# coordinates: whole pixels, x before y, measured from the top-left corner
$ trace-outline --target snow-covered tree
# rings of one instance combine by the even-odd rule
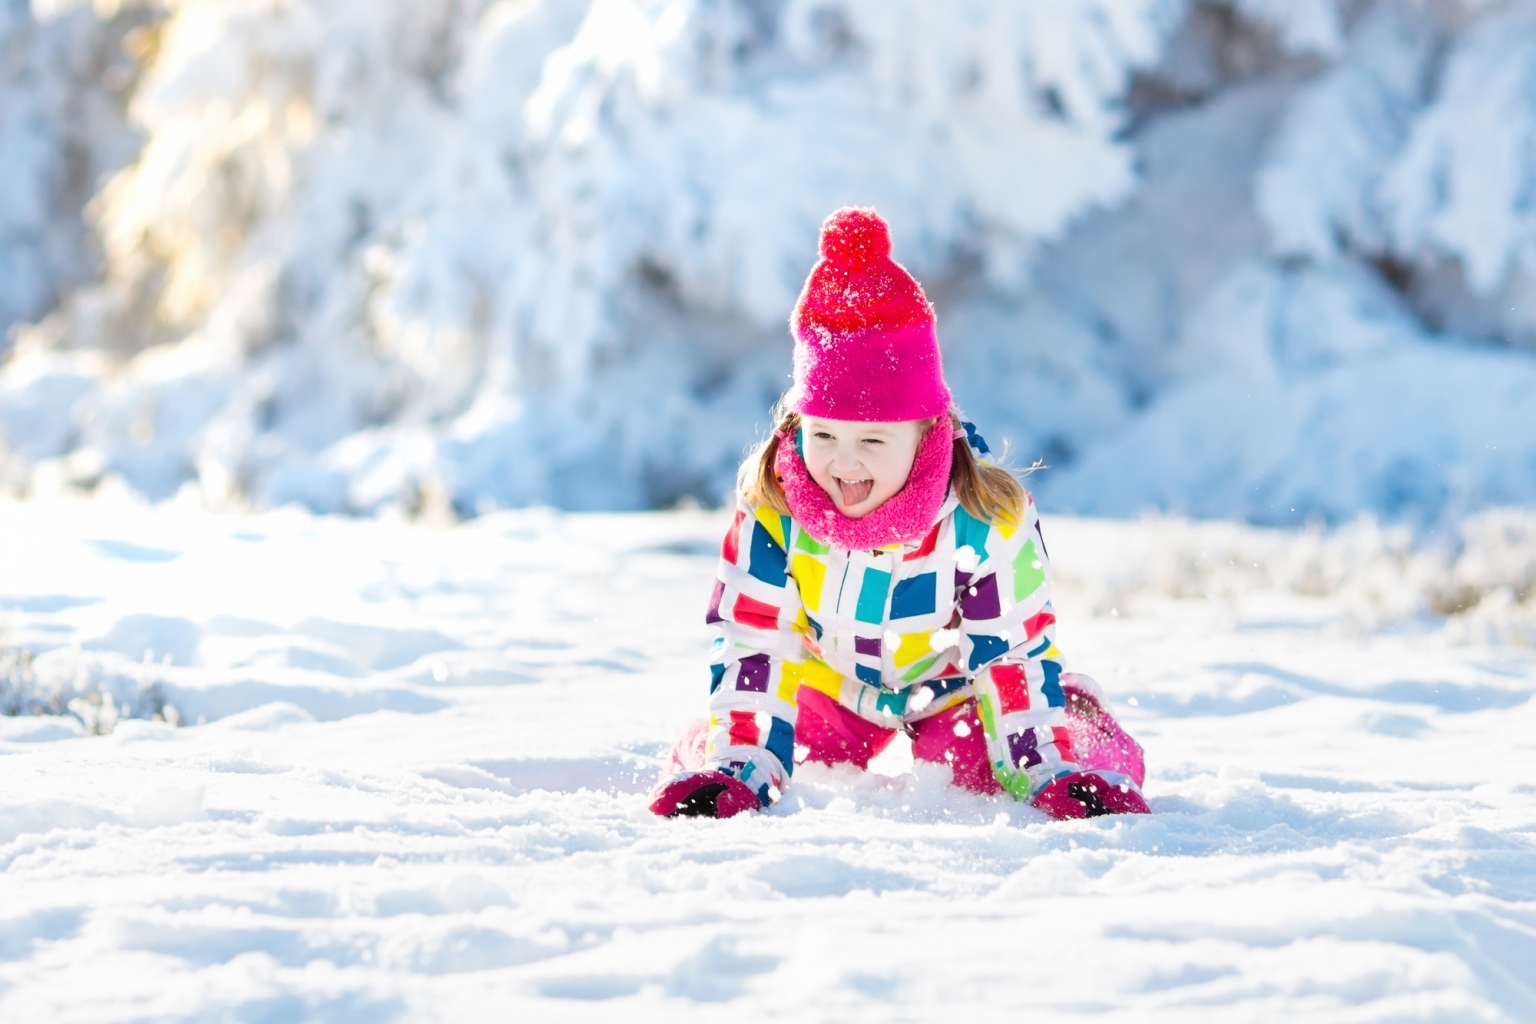
[[[133,86],[137,71],[130,52],[145,39],[142,30],[149,13],[136,3],[115,4],[101,15],[79,0],[30,3],[26,0],[0,0],[0,353],[12,324],[44,316],[65,290],[94,276],[97,258],[81,212],[103,177],[132,158],[137,145],[124,120],[121,99]]]
[[[1044,453],[1057,469],[1036,479],[1044,499],[1111,512],[1156,505],[1265,518],[1427,511],[1536,494],[1536,474],[1482,460],[1454,479],[1438,469],[1496,426],[1468,418],[1443,438],[1397,434],[1383,454],[1372,431],[1331,439],[1361,478],[1329,495],[1304,484],[1308,427],[1275,429],[1238,401],[1215,460],[1250,467],[1217,481],[1171,469],[1199,454],[1170,440],[1209,421],[1209,395],[1261,381],[1283,405],[1343,373],[1368,395],[1388,354],[1413,373],[1505,374],[1475,359],[1455,331],[1525,345],[1531,256],[1525,201],[1530,104],[1522,101],[1536,30],[1528,0],[972,0],[939,6],[922,0],[174,0],[133,42],[143,69],[127,111],[143,147],[94,197],[87,220],[54,211],[40,221],[100,244],[104,265],[90,284],[64,272],[15,316],[48,318],[20,330],[0,380],[0,472],[14,489],[83,486],[112,473],[154,497],[193,481],[206,499],[360,510],[443,502],[464,514],[496,502],[619,508],[728,493],[734,463],[786,381],[785,318],[812,259],[819,220],[840,203],[874,204],[892,221],[898,253],[936,298],[953,382],[967,407],[1027,458]],[[1431,467],[1414,501],[1383,497],[1403,465]],[[1242,497],[1237,479],[1252,491],[1308,494],[1293,504]]]

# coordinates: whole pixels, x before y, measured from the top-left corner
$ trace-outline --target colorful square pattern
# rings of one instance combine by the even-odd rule
[[[768,508],[739,509],[721,546],[722,568],[710,597],[707,619],[717,635],[710,668],[713,720],[720,723],[710,745],[764,749],[763,756],[740,761],[740,769],[767,798],[783,780],[773,761],[792,771],[795,709],[807,686],[862,712],[902,717],[912,693],[937,694],[935,687],[964,687],[981,672],[990,673],[989,684],[976,690],[990,752],[1007,791],[1022,799],[1031,792],[1031,779],[1047,777],[1072,759],[1068,735],[1056,727],[1019,728],[1036,714],[1065,704],[1049,591],[1050,572],[1032,501],[1021,516],[988,522],[956,507],[913,543],[850,553],[812,539],[791,517]]]

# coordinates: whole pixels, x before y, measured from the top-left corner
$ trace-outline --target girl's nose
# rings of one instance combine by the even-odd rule
[[[858,474],[863,472],[862,462],[855,457],[846,456],[842,453],[837,453],[831,463],[830,468],[834,476],[846,479],[859,478]]]

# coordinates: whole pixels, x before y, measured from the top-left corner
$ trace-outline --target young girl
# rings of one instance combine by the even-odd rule
[[[1008,470],[979,461],[987,446],[956,413],[943,377],[933,311],[917,282],[892,259],[888,226],[871,210],[844,208],[822,225],[820,254],[792,316],[795,379],[776,430],[741,467],[738,510],[727,534],[707,619],[715,631],[709,720],[694,723],[679,742],[650,808],[659,815],[726,817],[768,806],[781,796],[798,760],[853,764],[862,769],[902,730],[912,738],[914,758],[950,765],[955,785],[981,793],[1005,792],[1058,818],[1150,811],[1139,790],[1143,775],[1141,748],[1118,727],[1091,678],[1063,672],[1054,634],[1050,568],[1033,500]]]

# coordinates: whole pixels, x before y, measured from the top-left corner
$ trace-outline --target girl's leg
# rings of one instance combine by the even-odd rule
[[[895,730],[882,728],[854,714],[829,696],[808,687],[801,687],[797,695],[798,713],[795,729],[795,746],[809,748],[804,760],[829,764],[850,763],[862,770],[867,769],[869,760],[886,748],[896,735]]]
[[[1130,777],[1139,787],[1144,781],[1144,761],[1141,746],[1128,736],[1111,714],[1096,684],[1091,678],[1070,672],[1062,677],[1062,687],[1067,700],[1065,724],[1071,749],[1081,771],[1111,771]],[[913,738],[913,756],[918,760],[949,764],[953,769],[955,785],[981,794],[1002,792],[992,773],[974,699],[910,725],[909,730]]]
[[[943,712],[915,722],[908,727],[913,740],[913,759],[949,765],[952,769],[954,785],[981,794],[994,794],[1002,791],[992,772],[988,758],[982,726],[974,699],[970,699]]]

